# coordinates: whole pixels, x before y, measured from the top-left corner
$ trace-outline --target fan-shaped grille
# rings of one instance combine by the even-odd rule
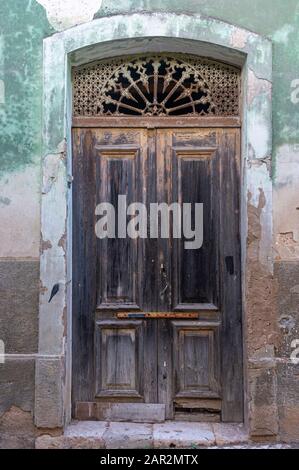
[[[166,54],[162,55],[147,55],[116,58],[106,60],[73,69],[73,111],[75,116],[101,116],[110,115],[153,116],[206,115],[223,116],[239,116],[240,70],[229,65],[194,56],[177,54]]]

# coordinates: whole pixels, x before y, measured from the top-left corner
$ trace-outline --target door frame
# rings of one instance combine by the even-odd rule
[[[65,427],[71,420],[71,393],[72,311],[71,298],[72,248],[71,244],[72,224],[71,168],[72,164],[71,137],[72,114],[71,97],[71,67],[103,58],[146,52],[173,52],[190,53],[230,63],[242,67],[242,117],[241,188],[241,243],[243,275],[242,280],[245,399],[245,420],[254,434],[256,425],[262,427],[261,418],[257,418],[258,408],[254,405],[256,369],[263,367],[263,357],[257,352],[262,351],[263,342],[257,340],[259,334],[258,327],[252,320],[252,312],[257,308],[256,293],[259,288],[259,279],[252,275],[259,268],[271,283],[273,268],[272,239],[272,181],[270,172],[272,144],[271,109],[272,89],[272,44],[268,39],[230,24],[198,15],[188,15],[168,13],[137,13],[130,15],[120,15],[99,19],[56,34],[44,40],[43,139],[41,217],[40,294],[39,323],[39,347],[36,361],[35,422],[38,427],[45,428]],[[58,283],[60,288],[50,303],[49,298],[53,289]],[[246,244],[252,234],[256,242]],[[256,229],[257,216],[261,229]]]

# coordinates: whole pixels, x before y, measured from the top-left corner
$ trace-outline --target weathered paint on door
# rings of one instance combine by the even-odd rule
[[[239,155],[240,133],[238,128],[87,128],[73,128],[74,187],[73,192],[74,227],[73,240],[73,392],[74,414],[80,418],[145,420],[176,419],[242,421],[243,417],[239,215]],[[185,249],[185,238],[133,238],[97,239],[95,232],[96,221],[95,208],[100,202],[111,202],[117,210],[119,195],[126,195],[128,205],[132,202],[143,202],[149,210],[150,203],[203,203],[204,236],[202,248],[195,250]]]

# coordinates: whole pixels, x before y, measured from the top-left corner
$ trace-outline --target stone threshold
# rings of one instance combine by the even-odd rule
[[[36,440],[36,449],[154,449],[185,448],[192,449],[225,447],[244,448],[260,448],[261,444],[252,443],[243,425],[236,424],[204,423],[169,421],[157,424],[147,424],[120,422],[78,421],[73,421],[65,430],[64,434],[60,436],[41,435]],[[264,448],[289,448],[290,446],[282,444],[269,443],[262,446]]]

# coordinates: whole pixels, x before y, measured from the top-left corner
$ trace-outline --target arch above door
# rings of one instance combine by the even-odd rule
[[[271,142],[272,138],[271,119],[272,46],[270,41],[256,34],[217,20],[196,15],[180,15],[169,13],[138,13],[131,15],[120,15],[99,19],[51,36],[44,41],[43,184],[41,206],[41,236],[47,249],[42,250],[40,259],[41,275],[41,287],[39,321],[39,350],[36,365],[36,398],[35,419],[37,426],[47,428],[64,426],[70,419],[71,397],[71,290],[71,229],[72,225],[71,198],[72,167],[71,148],[72,91],[71,66],[117,56],[151,52],[186,53],[221,61],[242,68],[242,183],[241,206],[241,235],[243,274],[243,306],[245,331],[249,312],[253,309],[250,294],[258,280],[253,280],[248,284],[252,260],[270,274],[272,270],[272,183],[268,163],[271,159]],[[251,230],[251,221],[248,217],[247,204],[258,207],[261,193],[266,195],[261,217],[263,224],[257,250],[251,253],[246,250],[247,235]],[[252,335],[260,333],[251,328],[250,335],[245,336],[244,347],[247,364],[251,362],[251,347]],[[59,290],[50,303],[49,298],[55,284],[59,284]],[[248,408],[250,422],[254,421],[254,411]]]

